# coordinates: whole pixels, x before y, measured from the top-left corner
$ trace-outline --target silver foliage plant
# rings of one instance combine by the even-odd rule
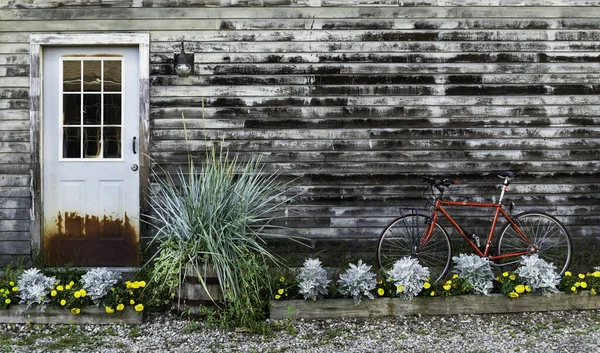
[[[325,269],[322,268],[321,261],[317,259],[308,258],[304,263],[297,277],[298,281],[299,293],[303,295],[305,300],[310,299],[315,300],[322,297],[328,293],[327,287],[330,281],[327,277],[327,273]]]
[[[106,268],[96,268],[90,270],[81,277],[83,288],[91,298],[95,305],[100,305],[102,299],[117,283],[122,278],[120,273],[111,271]]]
[[[455,256],[452,258],[455,264],[454,266],[454,270],[460,277],[464,278],[473,285],[473,293],[478,294],[489,295],[493,287],[494,276],[488,259],[480,257],[474,254],[460,254],[459,256]]]
[[[405,257],[395,262],[392,269],[386,272],[388,276],[396,287],[396,293],[403,299],[408,300],[418,295],[423,288],[423,283],[426,282],[430,272],[428,268],[419,264],[418,260],[409,257]]]
[[[36,268],[32,268],[24,271],[18,279],[17,284],[20,299],[20,304],[25,304],[29,309],[32,305],[37,304],[43,312],[45,308],[46,304],[50,301],[49,294],[53,287],[56,281],[56,277],[47,277]]]
[[[538,254],[524,256],[519,267],[515,272],[523,279],[525,283],[529,285],[534,292],[540,292],[546,296],[559,291],[556,287],[560,282],[560,278],[556,271],[556,266],[538,257]]]
[[[347,296],[352,295],[355,305],[359,305],[363,297],[367,297],[371,299],[375,299],[371,292],[377,285],[376,275],[370,271],[372,266],[366,265],[360,259],[356,265],[350,263],[350,268],[340,275],[338,282],[340,286],[338,290],[342,295]]]

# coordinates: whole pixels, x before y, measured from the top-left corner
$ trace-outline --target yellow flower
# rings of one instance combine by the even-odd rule
[[[449,284],[445,284],[444,286],[443,284],[443,289],[447,291],[449,291],[451,289],[451,285]]]
[[[131,282],[129,281],[127,281],[125,282],[126,286],[127,289],[131,288]]]
[[[108,306],[105,306],[106,313],[111,314],[112,314],[116,311],[114,309]]]
[[[5,298],[5,304],[10,304],[11,302],[11,300],[7,298],[6,300]]]
[[[515,292],[518,292],[516,293],[521,294],[525,292],[525,286],[520,284],[520,285],[515,286]]]
[[[286,279],[282,276],[283,277],[280,277],[279,281],[282,282],[286,281],[284,280]]]
[[[77,315],[80,314],[81,310],[78,308],[73,308],[72,307],[71,312],[73,315]]]
[[[146,282],[144,281],[140,281],[139,284],[140,287],[142,288],[146,286]]]
[[[575,282],[574,286],[577,288],[579,288],[581,286],[581,282]]]
[[[583,289],[587,288],[587,283],[585,282],[581,282],[581,288],[585,288]]]
[[[79,298],[81,297],[81,293],[78,291],[76,292],[73,293],[73,294],[75,298]]]
[[[13,281],[10,281],[9,284],[10,286],[14,286],[15,285]]]
[[[431,286],[432,285],[428,282],[425,282],[423,285],[423,286],[425,289],[429,289]]]
[[[597,278],[600,277],[600,271],[596,271],[592,273],[592,276]]]
[[[509,273],[507,272],[505,272],[501,275],[504,277],[508,277],[509,275]]]
[[[59,285],[55,288],[59,291],[63,291],[64,289],[65,288],[61,285]]]
[[[566,276],[570,276],[573,274],[569,271],[567,271],[563,274]]]
[[[509,297],[514,298],[520,297],[519,296],[519,294],[513,291],[514,292],[510,292],[509,295]]]
[[[132,298],[129,303],[131,304],[129,305],[134,305],[135,303],[135,302]]]
[[[516,278],[516,276],[514,275],[510,275],[509,279],[510,277],[510,280],[513,280],[513,282]]]
[[[134,307],[136,312],[141,312],[145,309],[144,308],[143,304],[138,304]]]
[[[58,294],[56,290],[52,290],[51,292],[51,296],[54,297]]]
[[[459,277],[459,275],[458,274],[454,274],[452,278],[454,279],[458,279]]]
[[[60,305],[63,306],[67,305],[66,304],[66,300],[64,299],[63,299],[60,301]]]
[[[85,297],[87,294],[87,292],[83,289],[81,289],[80,292],[81,297]]]
[[[590,291],[592,295],[596,295],[597,293],[594,287],[593,289],[592,287],[591,291]]]
[[[579,273],[578,276],[580,279],[584,279],[585,277],[585,275],[581,273]]]
[[[278,292],[278,294],[282,295],[284,293],[284,289],[279,289]]]
[[[531,292],[531,287],[529,285],[525,285],[525,288],[526,292]]]
[[[116,308],[117,311],[121,311],[124,310],[125,306],[125,305],[121,303],[122,304],[118,304]]]
[[[577,288],[574,286],[572,286],[571,289],[572,292],[577,292]]]
[[[433,290],[430,294],[430,296],[434,296],[435,294],[435,293]]]
[[[18,291],[18,287],[16,286],[12,288],[13,293],[14,292]]]
[[[448,281],[447,280],[445,284],[450,284],[451,286],[452,282],[453,281],[449,280]]]
[[[379,288],[377,291],[377,292],[379,296],[383,296],[385,293],[384,289],[383,288]]]
[[[277,300],[278,300],[282,297],[278,294],[277,295],[276,294],[274,298]]]
[[[397,293],[403,293],[404,291],[404,286],[400,285],[397,285],[396,287]]]
[[[71,285],[68,285],[68,283],[65,287],[66,290],[70,290],[71,289]]]

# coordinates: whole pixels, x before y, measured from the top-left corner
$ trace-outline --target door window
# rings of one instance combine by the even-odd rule
[[[123,57],[116,55],[107,57],[89,56],[61,56],[61,69],[60,78],[61,82],[60,109],[62,116],[59,126],[59,147],[59,160],[89,160],[122,159],[122,135],[122,111],[123,91],[122,87]]]

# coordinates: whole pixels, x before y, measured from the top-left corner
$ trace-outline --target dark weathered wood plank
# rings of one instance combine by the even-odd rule
[[[600,308],[600,298],[585,291],[575,295],[559,293],[550,296],[534,295],[526,295],[515,300],[499,294],[494,294],[489,296],[479,295],[429,298],[419,297],[408,300],[404,300],[397,298],[378,298],[374,300],[365,299],[358,305],[354,305],[352,299],[309,300],[277,301],[271,301],[270,318],[274,320],[307,319],[338,319],[356,317],[374,317],[416,315],[435,315],[482,314],[516,313],[527,312],[540,312],[558,310],[591,310]]]
[[[113,325],[118,324],[138,325],[142,323],[143,315],[133,310],[126,310],[118,315],[108,315],[103,307],[88,306],[82,310],[81,314],[77,315],[72,315],[68,309],[62,308],[48,308],[43,311],[36,307],[27,309],[25,305],[14,305],[0,312],[0,322],[7,324],[29,324],[33,323],[38,324],[89,324],[94,325],[109,324]]]

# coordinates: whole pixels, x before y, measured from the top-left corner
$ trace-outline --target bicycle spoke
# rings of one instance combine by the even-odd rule
[[[554,218],[548,214],[529,212],[521,215],[517,217],[517,222],[521,230],[537,249],[540,257],[548,262],[552,262],[556,267],[559,274],[564,273],[570,264],[571,256],[571,243],[569,235],[561,224]],[[499,255],[509,255],[513,253],[534,251],[531,247],[517,232],[512,226],[507,225],[503,230],[498,240],[497,250]],[[514,261],[512,257],[505,261]]]
[[[426,232],[430,221],[428,217],[419,215],[407,215],[399,218],[390,224],[382,233],[378,242],[378,252],[377,256],[379,266],[383,268],[390,268],[394,262],[406,256],[412,257],[418,259],[420,263],[430,269],[432,277],[437,279],[446,273],[450,263],[451,252],[450,243],[446,233],[439,225],[436,225],[427,243],[422,248],[421,243],[422,239]]]

